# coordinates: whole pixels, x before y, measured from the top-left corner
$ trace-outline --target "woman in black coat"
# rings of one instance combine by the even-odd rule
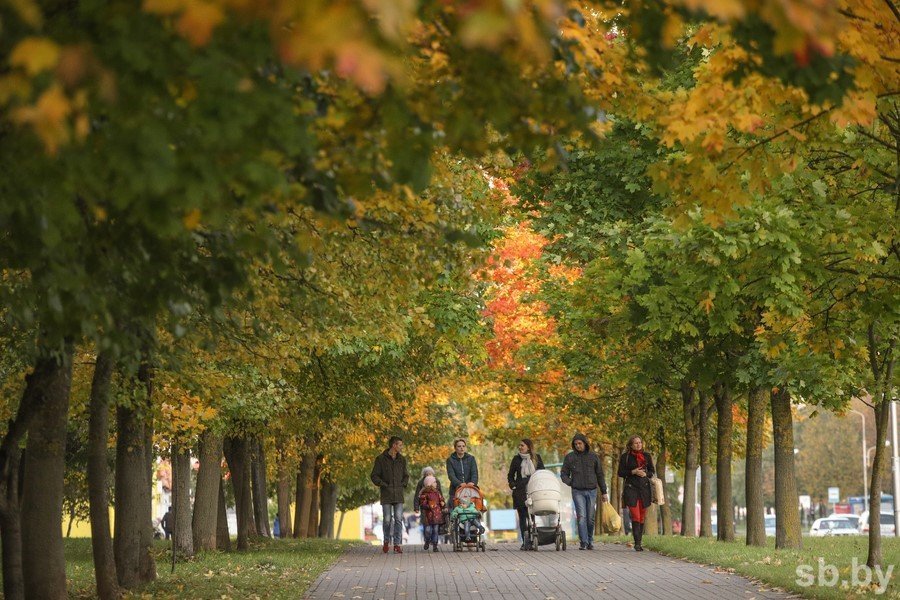
[[[649,478],[656,474],[650,454],[644,451],[642,439],[638,436],[632,436],[627,443],[626,450],[619,459],[618,476],[624,478],[624,485],[622,497],[623,505],[628,507],[632,523],[632,531],[635,551],[642,551],[642,538],[646,513],[647,509],[652,501],[651,483]]]
[[[523,543],[520,549],[525,550],[528,546],[528,513],[526,504],[527,494],[527,484],[532,474],[537,470],[543,469],[544,465],[540,455],[535,454],[532,439],[522,439],[518,447],[518,454],[512,459],[508,473],[508,484],[512,490],[513,504],[518,513],[519,527],[522,535]]]

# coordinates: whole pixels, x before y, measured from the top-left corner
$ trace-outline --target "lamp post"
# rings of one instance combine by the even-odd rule
[[[863,478],[863,486],[864,510],[868,510],[868,496],[869,492],[868,488],[867,469],[867,459],[868,455],[866,437],[866,422],[864,413],[850,408],[849,412],[853,413],[861,417],[862,434],[863,470],[862,468]]]
[[[898,434],[897,411],[897,401],[892,398],[890,408],[892,439],[892,463],[893,485],[893,502],[895,521],[895,525],[900,517],[900,453],[898,453]],[[895,526],[895,537],[900,537],[900,527]]]

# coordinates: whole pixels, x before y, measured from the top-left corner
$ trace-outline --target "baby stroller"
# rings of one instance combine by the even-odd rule
[[[526,548],[537,551],[540,545],[554,544],[557,551],[566,549],[566,536],[561,524],[561,503],[560,482],[555,474],[547,470],[538,470],[531,477],[528,483],[526,504],[528,511],[528,539],[525,540]],[[552,524],[555,520],[555,525],[537,526],[537,517],[548,517]]]
[[[466,522],[462,522],[458,517],[451,517],[449,524],[450,541],[453,545],[453,551],[458,552],[465,548],[486,552],[486,539],[479,514],[478,518],[468,520],[468,533],[466,533]],[[463,484],[456,488],[453,500],[453,507],[460,506],[462,498],[468,498],[479,513],[484,513],[485,509],[483,496],[479,488],[473,484]]]

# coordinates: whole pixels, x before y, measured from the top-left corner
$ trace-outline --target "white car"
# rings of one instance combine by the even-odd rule
[[[888,535],[894,536],[895,532],[895,523],[894,514],[890,512],[886,512],[882,511],[880,514],[881,536]],[[860,515],[859,526],[859,532],[863,534],[869,534],[869,511],[865,511]]]
[[[815,520],[810,530],[810,535],[818,537],[822,536],[841,535],[856,535],[859,533],[849,520],[842,518],[822,518]]]
[[[833,513],[826,518],[831,519],[841,518],[849,520],[855,529],[859,529],[860,525],[861,525],[860,516],[855,514],[845,514]]]

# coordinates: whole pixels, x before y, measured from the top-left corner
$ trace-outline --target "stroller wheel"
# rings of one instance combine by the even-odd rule
[[[562,532],[562,541],[561,546],[563,551],[567,550],[566,549],[566,536],[565,532]]]

